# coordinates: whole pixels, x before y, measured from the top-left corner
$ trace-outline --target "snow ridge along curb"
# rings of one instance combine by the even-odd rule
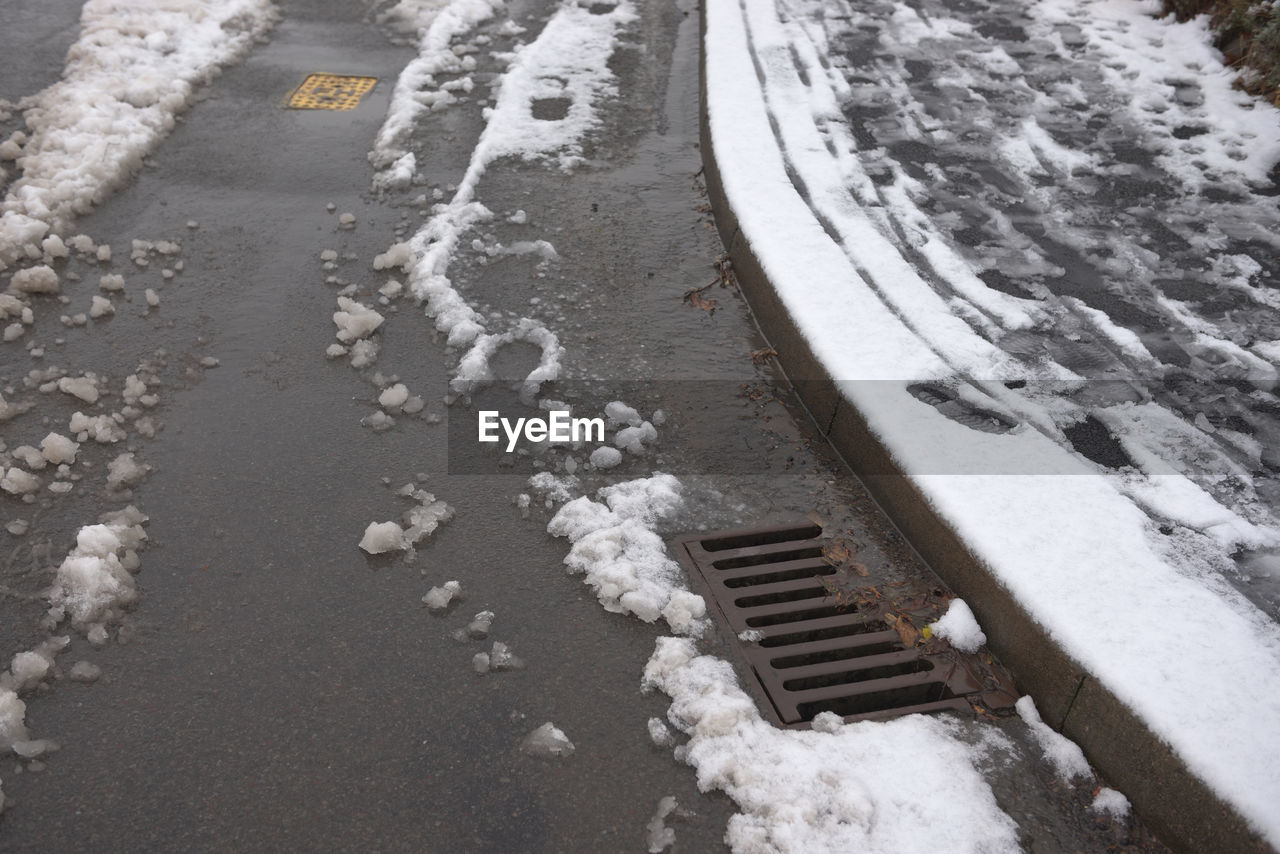
[[[760,125],[748,118],[763,111],[760,92],[753,99],[740,87],[711,104],[708,89],[710,54],[732,52],[735,40],[717,31],[715,47],[707,37],[710,17],[732,20],[741,8],[736,0],[706,0],[701,4],[702,44],[700,133],[706,183],[720,235],[730,255],[740,285],[765,336],[778,353],[778,360],[818,426],[925,560],[973,608],[988,637],[990,647],[1014,673],[1022,689],[1034,697],[1046,722],[1078,743],[1110,783],[1126,793],[1148,825],[1176,851],[1261,852],[1273,850],[1234,806],[1189,768],[1185,760],[1130,706],[1071,656],[1063,644],[1035,619],[907,474],[888,445],[870,425],[875,415],[852,399],[824,363],[822,347],[806,335],[769,274],[750,233],[743,231],[738,212],[731,206],[719,169],[729,147],[759,136]],[[734,118],[722,123],[719,138],[713,132],[712,109]],[[779,177],[764,167],[751,179],[767,185]],[[722,129],[739,120],[733,139]],[[771,210],[781,224],[786,210]],[[797,251],[817,250],[816,244],[806,244]],[[1206,728],[1222,723],[1206,719]]]

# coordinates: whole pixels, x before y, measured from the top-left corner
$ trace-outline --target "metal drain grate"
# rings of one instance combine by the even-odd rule
[[[1009,678],[975,656],[963,656],[938,639],[905,644],[903,632],[889,623],[900,618],[891,605],[858,605],[856,590],[841,589],[835,583],[841,571],[831,557],[830,540],[821,540],[822,529],[811,522],[729,531],[681,537],[674,544],[677,556],[713,604],[712,610],[737,638],[737,648],[767,703],[764,710],[778,725],[803,726],[826,710],[850,720],[886,718],[918,712],[1004,708],[1016,698]]]
[[[312,73],[292,94],[285,105],[292,109],[314,109],[344,111],[355,109],[365,94],[372,90],[377,81],[374,77],[349,76],[324,73]]]

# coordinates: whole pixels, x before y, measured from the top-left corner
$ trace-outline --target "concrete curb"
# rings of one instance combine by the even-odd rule
[[[1095,768],[1128,797],[1146,824],[1172,849],[1187,852],[1236,852],[1254,854],[1273,850],[1168,748],[1128,706],[1077,664],[1018,603],[897,466],[860,411],[843,396],[798,329],[765,273],[724,192],[708,119],[706,49],[701,50],[700,139],[706,185],[720,235],[759,328],[778,353],[778,361],[817,425],[927,564],[970,605],[988,637],[988,646],[1013,673],[1021,689],[1034,698],[1044,720],[1079,744]],[[706,2],[700,4],[702,46],[706,44]]]

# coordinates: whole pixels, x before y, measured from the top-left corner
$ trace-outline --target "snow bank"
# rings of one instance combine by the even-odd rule
[[[567,537],[573,545],[564,562],[571,572],[584,574],[584,581],[594,589],[602,607],[615,613],[632,613],[647,623],[662,617],[676,634],[700,636],[707,625],[705,600],[685,589],[682,571],[667,555],[664,543],[653,527],[681,504],[680,483],[673,477],[659,472],[650,477],[621,483],[598,490],[599,502],[583,496],[564,505],[546,527],[552,535]]]
[[[673,699],[667,719],[690,739],[676,754],[696,769],[700,790],[722,789],[742,810],[730,819],[725,839],[734,852],[795,852],[799,854],[858,851],[870,854],[900,854],[905,851],[985,852],[1020,852],[1015,823],[1000,810],[988,785],[975,766],[983,751],[954,737],[955,722],[943,717],[909,716],[885,723],[866,722],[835,726],[831,732],[778,730],[762,719],[750,697],[739,686],[731,666],[723,660],[697,653],[691,640],[660,637],[644,672],[644,687],[659,689]]]
[[[22,149],[20,172],[0,206],[0,270],[20,258],[27,244],[40,242],[49,231],[61,231],[73,217],[83,214],[123,183],[175,125],[175,117],[191,103],[198,89],[218,75],[223,67],[238,61],[271,26],[276,12],[268,0],[179,0],[126,4],[113,0],[87,0],[81,12],[80,35],[68,52],[63,79],[22,103],[26,125],[31,132]]]

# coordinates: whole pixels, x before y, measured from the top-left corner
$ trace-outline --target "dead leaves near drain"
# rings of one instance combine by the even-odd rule
[[[758,365],[766,362],[768,358],[778,356],[776,349],[769,347],[753,350],[750,355],[753,363]]]
[[[700,288],[691,289],[684,294],[683,300],[696,308],[706,311],[710,314],[714,314],[719,302],[714,298],[705,296],[705,292],[717,283],[713,282]]]
[[[710,283],[704,286],[686,291],[683,296],[683,301],[712,315],[718,306],[718,299],[705,295],[707,291],[718,284],[722,287],[736,287],[737,283],[733,271],[732,262],[727,255],[721,255],[715,260],[716,278]]]

